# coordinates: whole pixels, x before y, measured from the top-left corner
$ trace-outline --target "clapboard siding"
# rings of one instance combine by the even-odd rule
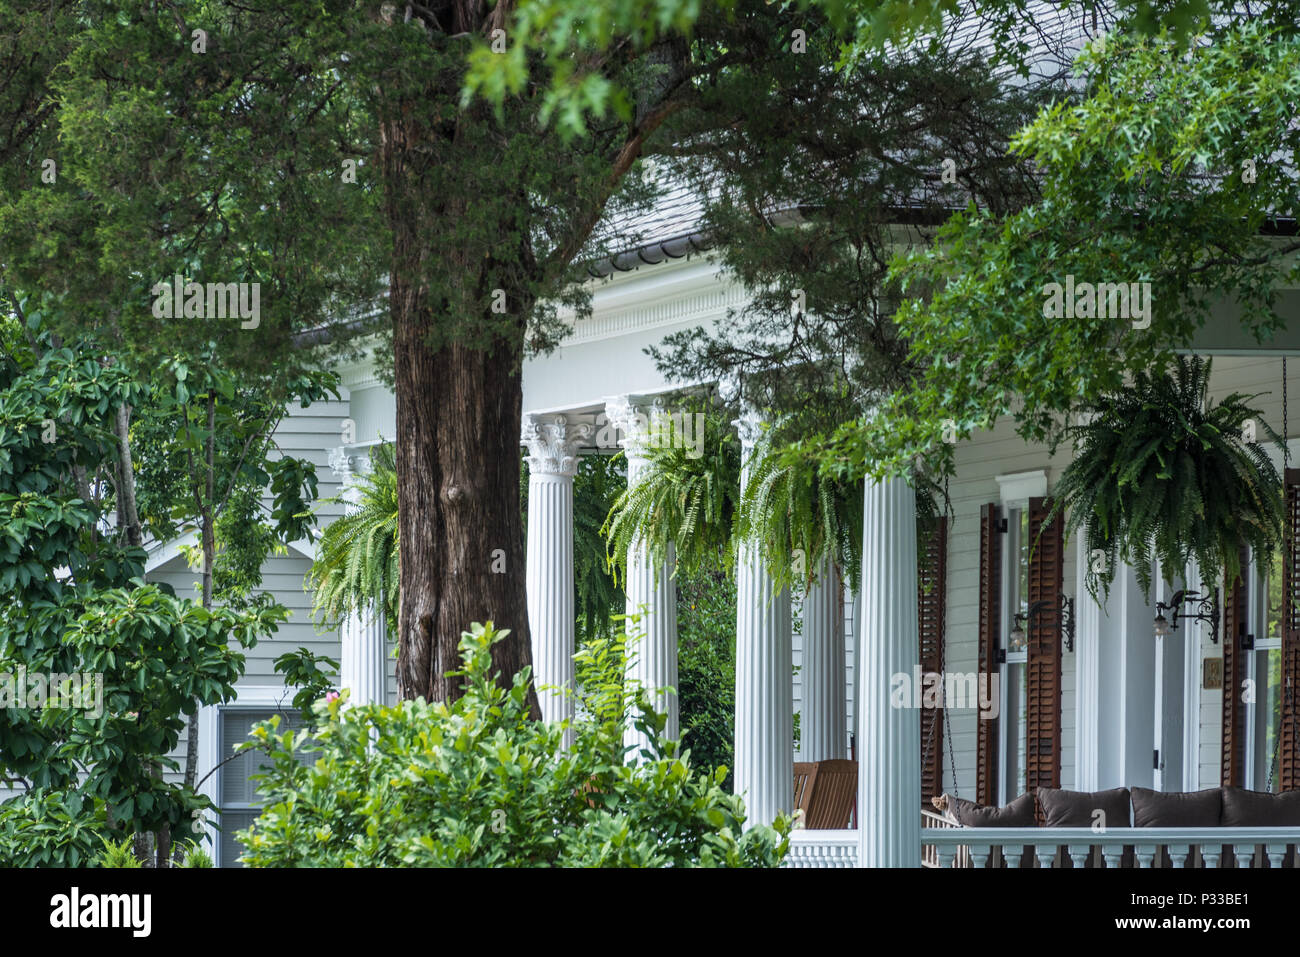
[[[288,556],[273,556],[264,565],[266,573],[263,589],[269,592],[290,611],[290,619],[280,626],[275,634],[243,652],[246,660],[246,671],[241,683],[263,685],[279,685],[283,677],[274,671],[274,659],[287,652],[304,646],[314,653],[338,660],[340,652],[340,639],[337,630],[317,631],[311,615],[311,596],[305,591],[304,582],[311,561],[292,551]],[[185,566],[184,558],[178,557],[150,573],[149,581],[169,583],[180,596],[192,592],[195,572]]]
[[[329,451],[343,444],[343,420],[349,417],[348,393],[342,389],[343,401],[326,401],[314,403],[306,409],[291,405],[274,436],[275,447],[269,457],[273,461],[285,456],[308,460],[315,466],[319,496],[317,508],[319,526],[323,528],[343,513],[343,505],[324,501],[338,495],[341,490],[340,480],[329,467]]]

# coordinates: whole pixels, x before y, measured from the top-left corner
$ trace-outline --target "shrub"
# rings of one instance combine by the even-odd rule
[[[452,704],[406,701],[396,706],[347,707],[343,698],[317,704],[320,720],[315,729],[279,734],[276,717],[256,727],[248,747],[264,747],[271,756],[271,769],[260,778],[268,800],[260,818],[238,837],[247,849],[242,861],[256,866],[776,866],[788,849],[789,818],[745,831],[743,802],[720,787],[725,770],[709,775],[692,772],[687,759],[662,739],[663,716],[652,711],[643,690],[623,684],[623,645],[618,637],[591,642],[576,656],[581,694],[573,747],[563,749],[563,724],[529,720],[526,699],[528,669],[517,674],[509,691],[494,684],[489,648],[506,634],[488,623],[462,635],[465,694]],[[626,760],[622,730],[629,715],[651,743],[635,762]],[[295,753],[317,753],[315,764],[306,767]]]
[[[74,790],[58,791],[35,788],[0,804],[0,867],[82,867],[92,865],[104,851],[105,839],[109,832],[104,802]]]
[[[107,838],[103,838],[103,850],[95,863],[98,867],[105,868],[136,869],[142,868],[142,863],[135,855],[132,838],[128,836],[117,842],[112,841]]]

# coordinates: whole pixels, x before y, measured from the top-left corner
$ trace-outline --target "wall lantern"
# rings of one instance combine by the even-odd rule
[[[1182,590],[1175,592],[1168,603],[1157,602],[1157,615],[1154,621],[1154,631],[1157,638],[1167,637],[1178,628],[1180,619],[1190,619],[1205,622],[1209,625],[1212,644],[1217,642],[1218,614],[1218,590],[1202,596],[1200,592]],[[1183,604],[1196,606],[1191,612],[1183,611]],[[1165,610],[1171,612],[1170,618],[1166,619],[1164,615]]]
[[[1009,651],[1022,651],[1028,648],[1027,624],[1031,631],[1036,618],[1043,609],[1051,605],[1051,601],[1041,600],[1030,604],[1026,612],[1014,614],[1015,624],[1009,635]],[[1061,594],[1056,601],[1060,610],[1056,621],[1046,623],[1048,627],[1059,627],[1065,640],[1065,648],[1073,653],[1075,633],[1074,599]]]

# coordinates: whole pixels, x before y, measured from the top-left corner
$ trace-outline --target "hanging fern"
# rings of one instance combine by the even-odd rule
[[[371,471],[362,477],[358,485],[359,505],[355,510],[333,521],[321,535],[317,558],[308,575],[308,586],[314,589],[313,614],[324,627],[338,628],[346,617],[378,604],[383,610],[386,630],[391,638],[395,636],[398,617],[399,575],[398,568],[398,500],[394,450],[392,445],[380,445],[371,453]],[[336,497],[326,501],[337,503],[343,499]]]
[[[736,539],[760,542],[769,571],[780,585],[809,584],[826,558],[835,564],[844,580],[854,582],[860,573],[863,497],[861,483],[837,481],[816,470],[808,459],[784,456],[780,429],[767,431],[756,445],[736,524]]]
[[[1283,539],[1283,484],[1264,447],[1243,437],[1244,423],[1253,419],[1257,430],[1276,443],[1282,440],[1247,403],[1258,396],[1234,394],[1213,405],[1207,400],[1211,361],[1179,355],[1169,366],[1137,374],[1131,387],[1086,408],[1093,420],[1066,430],[1076,441],[1077,454],[1057,484],[1053,519],[1063,511],[1068,515],[1067,535],[1084,528],[1089,551],[1100,549],[1106,555],[1105,570],[1087,572],[1088,589],[1096,598],[1099,583],[1107,593],[1120,559],[1134,566],[1143,590],[1150,595],[1152,559],[1158,559],[1166,579],[1171,581],[1195,557],[1206,582],[1216,581],[1222,571],[1231,579],[1239,572],[1239,546],[1250,543],[1258,554],[1271,554]]]
[[[694,458],[694,448],[660,447],[647,449],[648,463],[635,482],[618,497],[603,526],[608,562],[617,575],[624,574],[629,547],[639,538],[645,541],[651,562],[657,564],[666,560],[669,542],[675,545],[677,569],[693,574],[705,568],[727,567],[731,561],[731,534],[739,487],[739,443],[725,416],[700,404],[686,410],[690,415],[700,411],[705,415],[703,454]]]

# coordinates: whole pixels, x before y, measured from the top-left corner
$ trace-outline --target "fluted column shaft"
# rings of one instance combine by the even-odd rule
[[[573,490],[580,443],[592,433],[591,424],[569,422],[564,415],[529,415],[524,418],[522,442],[528,447],[529,491],[527,526],[526,591],[533,664],[533,674],[544,721],[570,720],[574,718],[575,630],[573,528],[574,511]],[[565,732],[565,746],[573,744],[572,728]]]
[[[865,482],[862,572],[859,696],[857,709],[859,780],[859,867],[920,867],[920,720],[916,707],[891,707],[891,682],[894,675],[910,676],[919,662],[916,565],[917,551],[914,490],[903,477]]]
[[[666,715],[664,736],[671,741],[680,738],[679,706],[676,691],[678,680],[678,635],[673,546],[669,543],[665,562],[651,563],[648,546],[635,540],[627,557],[625,589],[627,615],[640,617],[636,626],[629,625],[630,633],[640,636],[629,648],[628,678],[650,692],[654,708]],[[605,408],[609,421],[623,434],[619,442],[626,454],[629,487],[634,485],[648,464],[646,452],[655,407],[642,396],[608,397]],[[633,756],[649,745],[644,735],[629,726],[625,742],[634,748]]]
[[[387,668],[385,624],[381,608],[371,605],[365,609],[349,615],[343,620],[340,630],[340,688],[350,690],[349,701],[354,704],[385,704]],[[334,449],[330,459],[331,467],[343,483],[342,496],[346,504],[344,509],[350,514],[355,512],[359,504],[358,479],[368,468],[368,461],[362,453],[350,454],[346,448]]]
[[[777,590],[759,548],[747,542],[738,548],[737,589],[735,767],[734,790],[746,799],[748,825],[770,824],[779,813],[793,811],[793,663],[790,597],[786,589]],[[758,421],[752,416],[743,416],[737,423],[742,443],[742,493],[750,472],[748,460],[758,435]]]
[[[803,658],[801,672],[803,695],[801,725],[801,746],[802,760],[811,762],[847,758],[844,608],[840,577],[832,562],[824,558],[814,580],[806,590],[802,605]]]

